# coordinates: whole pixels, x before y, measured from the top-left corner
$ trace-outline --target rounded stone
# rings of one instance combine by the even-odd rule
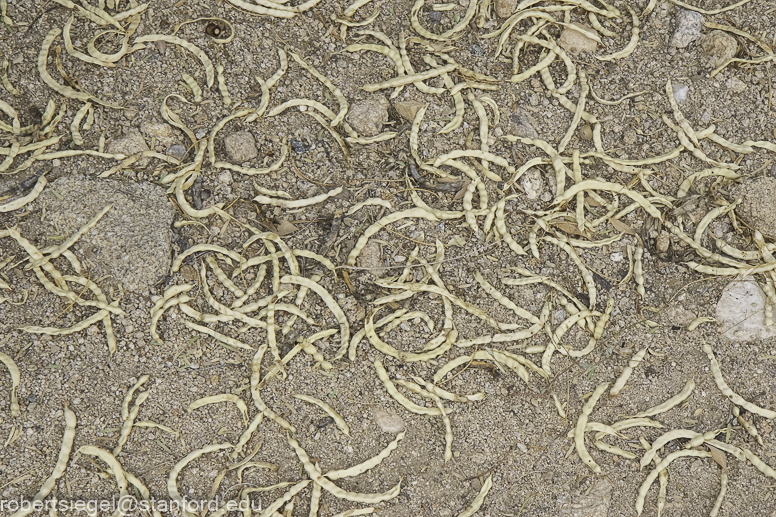
[[[697,12],[678,8],[676,16],[676,28],[671,40],[670,45],[676,48],[685,48],[701,37],[701,30],[703,26],[703,16]]]
[[[497,15],[502,18],[506,18],[512,15],[514,12],[518,3],[517,0],[495,0],[494,9]]]
[[[249,133],[245,131],[241,131],[232,134],[223,139],[226,152],[231,162],[239,164],[252,160],[258,156],[258,151],[254,137]]]
[[[85,276],[95,278],[105,277],[114,282],[121,283],[126,290],[145,294],[153,284],[168,273],[171,257],[172,222],[174,210],[168,201],[164,189],[149,183],[139,184],[111,179],[104,179],[79,176],[63,176],[51,184],[52,189],[44,191],[38,200],[47,207],[47,219],[51,225],[51,234],[72,235],[104,207],[112,205],[111,209],[87,232],[74,244],[72,249],[89,271]],[[53,192],[60,193],[59,198]]]
[[[714,30],[701,39],[701,45],[707,66],[712,68],[716,68],[720,66],[730,59],[734,57],[738,49],[738,44],[736,39],[732,36],[721,30]]]
[[[748,278],[741,280],[737,279],[726,286],[717,304],[715,314],[716,319],[720,325],[719,332],[727,339],[740,342],[755,341],[773,337],[776,333],[773,327],[766,327],[764,320],[764,311],[767,300],[765,293],[754,279]]]
[[[568,28],[564,28],[559,39],[558,45],[565,50],[574,55],[578,55],[582,53],[590,52],[591,53],[596,51],[598,43],[594,38],[587,36],[581,31]],[[586,24],[576,23],[571,23],[586,33],[592,35],[597,35],[596,30]]]
[[[378,135],[382,130],[383,125],[388,122],[388,112],[389,102],[382,96],[376,96],[369,99],[357,102],[351,105],[347,117],[350,124],[353,128],[360,136],[371,137]]]
[[[138,128],[125,128],[123,136],[119,139],[113,139],[108,146],[108,153],[115,154],[122,154],[128,157],[150,150]],[[147,166],[150,161],[150,157],[145,157],[138,160],[135,164],[138,167],[143,168]]]
[[[141,124],[141,133],[148,139],[165,148],[172,146],[180,141],[178,133],[171,125],[164,123],[152,121],[146,121]]]
[[[395,414],[382,410],[375,410],[373,414],[375,423],[380,427],[382,431],[387,433],[396,434],[405,430],[405,424],[402,418]]]

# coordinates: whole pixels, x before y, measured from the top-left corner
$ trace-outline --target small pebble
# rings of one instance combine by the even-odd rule
[[[302,154],[307,153],[308,149],[300,140],[296,139],[292,139],[290,142],[291,147],[294,152],[298,154]]]
[[[579,137],[584,140],[588,140],[589,141],[593,139],[593,131],[592,127],[588,124],[584,124],[586,125],[581,126],[579,130]]]
[[[544,184],[540,171],[534,168],[530,168],[522,177],[521,182],[527,198],[533,200],[538,199],[542,192]]]
[[[166,150],[166,154],[169,156],[175,157],[180,159],[185,155],[186,149],[183,145],[179,144],[171,146]]]
[[[426,105],[426,103],[415,101],[409,100],[411,101],[398,101],[394,102],[393,106],[397,113],[404,119],[409,122],[412,122],[419,109]]]
[[[429,21],[433,23],[441,23],[442,19],[442,14],[444,14],[440,11],[432,11],[429,15]]]
[[[689,90],[688,86],[680,83],[672,84],[673,90],[673,94],[674,98],[677,103],[683,103],[687,98]]]
[[[150,150],[141,134],[136,128],[125,128],[123,137],[119,139],[115,139],[109,144],[107,152],[113,154],[122,154],[130,156]],[[135,165],[140,168],[145,168],[150,161],[149,157],[139,158]]]

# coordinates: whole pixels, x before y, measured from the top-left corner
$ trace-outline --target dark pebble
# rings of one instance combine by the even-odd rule
[[[292,150],[298,154],[302,154],[307,153],[308,149],[300,140],[296,139],[292,139],[290,143],[291,143]]]
[[[442,19],[442,12],[440,11],[432,11],[429,15],[429,20],[433,23],[441,23]]]

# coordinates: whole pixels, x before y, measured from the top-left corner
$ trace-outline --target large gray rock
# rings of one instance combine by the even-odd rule
[[[765,327],[764,316],[764,311],[767,300],[765,293],[754,279],[749,278],[735,280],[726,286],[716,306],[716,319],[720,325],[719,332],[726,338],[733,341],[756,341],[776,336],[776,327]]]
[[[732,191],[733,196],[743,198],[742,203],[736,208],[736,213],[753,228],[760,231],[763,235],[772,238],[776,238],[776,178],[762,176],[737,186]]]
[[[52,233],[70,236],[107,206],[114,205],[97,224],[78,240],[72,249],[94,280],[110,274],[109,283],[121,283],[124,289],[145,294],[149,292],[149,288],[168,272],[171,258],[171,226],[174,211],[166,197],[165,190],[150,184],[139,184],[115,180],[74,176],[58,178],[44,191],[37,202],[46,207],[48,221],[57,229]],[[54,195],[54,189],[62,198]]]
[[[676,28],[669,45],[678,48],[685,48],[701,37],[701,30],[703,26],[703,15],[697,12],[678,8],[676,16]]]
[[[353,128],[360,136],[369,137],[378,135],[382,130],[383,125],[388,122],[388,112],[389,102],[382,96],[378,95],[369,99],[352,104],[347,115],[348,121]]]

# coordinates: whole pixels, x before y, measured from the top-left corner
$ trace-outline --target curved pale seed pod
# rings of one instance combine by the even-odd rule
[[[637,514],[641,515],[643,509],[646,496],[652,484],[661,472],[666,469],[673,460],[683,457],[691,457],[706,458],[711,457],[710,453],[705,451],[689,450],[684,449],[670,454],[663,459],[650,473],[640,488],[636,503]]]
[[[183,468],[191,462],[203,455],[233,447],[228,443],[212,444],[200,449],[194,450],[182,459],[173,467],[168,476],[167,487],[169,497],[179,505],[179,508],[184,508],[191,511],[190,507],[179,493],[177,485],[177,477]]]
[[[299,394],[293,394],[294,398],[316,405],[329,415],[333,419],[335,423],[346,435],[350,436],[349,427],[342,417],[330,406],[324,402],[316,398],[310,396]]]
[[[492,487],[492,473],[484,482],[480,491],[471,504],[458,515],[458,517],[472,517],[481,507],[487,495]]]
[[[20,383],[20,372],[17,366],[11,357],[1,352],[0,353],[0,361],[8,368],[11,379],[11,395],[10,399],[11,415],[14,419],[20,415],[20,410],[16,393],[16,390]]]
[[[314,482],[320,484],[323,489],[329,492],[337,498],[360,503],[372,504],[392,499],[399,495],[400,491],[401,483],[397,484],[394,488],[384,493],[377,493],[373,494],[349,492],[342,489],[323,476],[320,472],[312,463],[306,452],[294,438],[288,432],[288,441],[301,461],[306,472]]]
[[[751,413],[757,414],[765,418],[770,419],[776,418],[776,412],[762,408],[745,400],[739,395],[732,391],[727,384],[724,379],[719,365],[710,346],[704,343],[703,348],[710,361],[710,365],[716,384],[722,393],[735,404],[745,409]]]
[[[634,415],[634,418],[640,418],[653,416],[667,411],[680,404],[690,396],[695,387],[694,380],[690,379],[683,388],[680,393],[670,398],[661,404]]]
[[[37,199],[47,184],[47,180],[43,174],[38,179],[33,189],[26,195],[4,204],[0,206],[0,213],[8,212],[20,209],[36,199]]]
[[[574,437],[575,447],[582,461],[586,464],[597,474],[601,474],[601,469],[587,451],[584,441],[584,434],[587,424],[588,418],[600,397],[608,387],[610,383],[603,383],[598,385],[594,392],[583,407],[582,412],[577,422]]]
[[[332,471],[327,472],[324,476],[332,481],[347,477],[355,477],[376,467],[385,459],[389,456],[391,452],[397,448],[399,443],[404,437],[406,432],[402,430],[391,443],[377,455],[362,463],[345,469]]]
[[[215,80],[215,70],[211,61],[205,52],[196,46],[183,39],[177,37],[157,34],[150,34],[136,39],[134,43],[140,43],[162,41],[180,46],[194,54],[200,61],[205,69],[206,77],[206,83],[208,87],[212,87]]]
[[[191,403],[187,408],[187,412],[190,413],[196,409],[206,405],[222,402],[230,402],[236,405],[240,411],[242,415],[244,423],[247,427],[247,406],[243,400],[233,394],[220,394],[218,395],[208,396],[199,399]]]
[[[66,426],[64,431],[59,455],[57,461],[53,470],[49,477],[43,482],[39,490],[33,498],[32,504],[29,505],[28,509],[23,509],[14,513],[11,517],[24,517],[34,511],[36,502],[44,500],[51,492],[55,486],[58,479],[60,479],[64,473],[68,463],[75,435],[75,429],[77,421],[74,413],[65,407],[64,412]]]

